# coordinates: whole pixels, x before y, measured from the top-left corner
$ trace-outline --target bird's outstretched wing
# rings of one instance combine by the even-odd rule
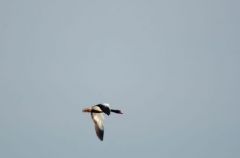
[[[111,113],[109,106],[109,104],[97,104],[99,105],[95,105],[98,106],[101,110],[101,111],[108,115],[110,115],[110,111]]]
[[[103,113],[93,113],[95,112],[91,113],[92,118],[95,125],[95,130],[98,137],[101,141],[103,141],[104,133],[104,127],[103,122],[104,118]],[[100,111],[102,110],[98,107],[96,106],[92,108],[95,110]]]

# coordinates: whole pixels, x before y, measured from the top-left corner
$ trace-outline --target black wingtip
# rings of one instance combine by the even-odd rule
[[[103,141],[104,135],[104,130],[99,129],[95,124],[96,134],[99,139],[99,140]]]
[[[100,136],[100,134],[98,137],[100,141],[103,141],[103,135]]]

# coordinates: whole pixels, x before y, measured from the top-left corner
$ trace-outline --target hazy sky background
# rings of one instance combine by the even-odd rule
[[[167,0],[157,1],[145,0],[125,1],[69,0],[65,1],[51,0],[0,0],[0,158],[76,158],[105,157],[123,158],[130,157],[142,158],[151,157],[174,158],[240,158],[240,153],[240,42],[240,1],[230,0]],[[125,115],[112,115],[105,119],[105,134],[104,141],[100,142],[95,134],[93,123],[89,115],[82,113],[82,108],[101,102],[111,103],[112,107],[122,109]]]

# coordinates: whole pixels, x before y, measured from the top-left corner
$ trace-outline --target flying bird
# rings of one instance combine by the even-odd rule
[[[93,121],[95,125],[95,128],[96,134],[101,141],[103,141],[104,133],[104,128],[103,121],[104,117],[103,113],[108,114],[106,115],[110,115],[111,112],[118,114],[124,114],[120,111],[122,110],[114,109],[110,109],[109,104],[105,103],[103,104],[98,104],[88,108],[84,108],[82,111],[84,112],[88,112],[92,114],[91,115]]]

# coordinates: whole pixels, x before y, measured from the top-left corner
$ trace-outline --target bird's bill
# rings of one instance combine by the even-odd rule
[[[91,108],[85,108],[81,111],[84,112],[91,112]]]

